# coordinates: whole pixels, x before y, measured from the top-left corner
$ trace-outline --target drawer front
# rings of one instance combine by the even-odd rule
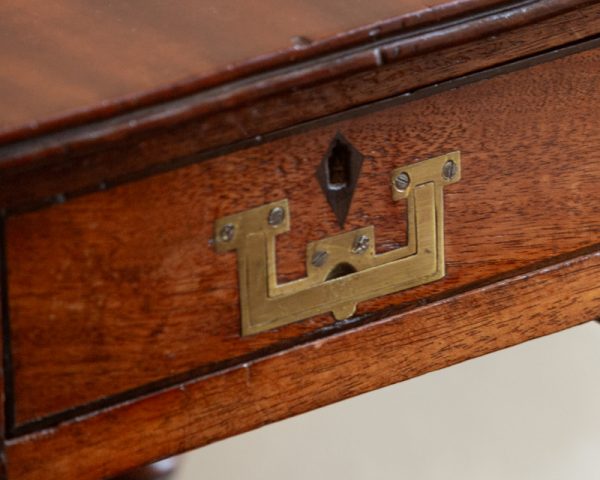
[[[17,427],[46,418],[50,423],[84,411],[254,359],[433,300],[514,274],[597,244],[600,231],[600,176],[598,112],[600,105],[600,51],[593,50],[405,103],[378,108],[297,131],[270,142],[33,212],[9,218],[6,225],[12,360],[14,422]],[[461,153],[461,179],[443,189],[445,276],[427,284],[359,302],[351,318],[339,322],[327,313],[242,337],[237,252],[216,252],[214,228],[216,220],[279,200],[288,200],[290,230],[277,236],[275,255],[278,282],[285,283],[307,275],[306,244],[373,225],[378,254],[398,249],[408,241],[406,203],[392,200],[390,185],[393,170],[453,151]],[[337,137],[363,159],[343,226],[320,186],[318,171]]]

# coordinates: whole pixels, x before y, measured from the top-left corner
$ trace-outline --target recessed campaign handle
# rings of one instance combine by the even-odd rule
[[[440,279],[445,275],[444,240],[443,186],[460,181],[460,152],[453,152],[448,154],[395,169],[390,175],[393,201],[406,199],[408,208],[408,241],[405,246],[380,254],[375,253],[375,235],[373,225],[312,242],[307,245],[307,277],[281,284],[277,282],[275,237],[290,230],[290,211],[287,198],[219,219],[215,224],[215,243],[218,253],[237,249],[242,335],[250,335],[331,311],[337,320],[351,317],[359,302],[411,288]]]

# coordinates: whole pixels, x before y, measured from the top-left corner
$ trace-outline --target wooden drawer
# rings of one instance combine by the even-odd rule
[[[13,432],[25,432],[201,376],[217,372],[417,308],[595,250],[600,234],[600,177],[598,113],[600,106],[600,50],[592,50],[417,99],[405,96],[283,132],[276,140],[40,210],[10,217],[6,223],[13,390],[10,406]],[[276,252],[278,281],[288,282],[306,275],[306,243],[373,225],[379,253],[403,246],[407,238],[405,204],[392,201],[389,176],[394,169],[454,151],[461,151],[462,180],[444,188],[445,277],[435,282],[361,302],[352,318],[337,322],[327,313],[250,336],[240,336],[240,308],[236,252],[217,253],[213,242],[216,219],[283,199],[288,199],[291,230],[277,237]],[[339,133],[364,158],[345,224],[341,226],[321,189],[316,172]],[[564,286],[564,307],[581,321],[590,320],[600,305],[597,285],[589,285],[600,273],[596,255],[587,263],[567,269],[573,280]],[[441,348],[454,349],[453,328],[478,330],[475,317],[468,326],[447,314],[438,320],[450,338]],[[419,334],[419,320],[395,325],[397,334],[410,338]],[[460,308],[477,312],[483,300],[475,299]],[[492,297],[502,310],[508,297]],[[514,341],[522,341],[527,332],[521,332]]]

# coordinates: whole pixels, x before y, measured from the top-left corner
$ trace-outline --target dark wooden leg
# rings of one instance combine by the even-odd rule
[[[173,457],[136,469],[117,477],[113,478],[113,480],[174,480],[174,475],[179,467],[179,459]]]

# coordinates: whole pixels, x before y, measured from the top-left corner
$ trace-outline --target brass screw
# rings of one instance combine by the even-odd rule
[[[456,163],[452,160],[447,160],[444,165],[442,171],[443,177],[447,180],[451,180],[455,177],[458,172],[458,167]]]
[[[312,265],[319,267],[321,267],[326,261],[328,257],[328,253],[325,251],[315,251],[312,257],[311,261]]]
[[[231,241],[234,235],[235,231],[235,226],[232,224],[225,224],[221,229],[219,234],[220,240],[224,242],[228,242]]]
[[[410,178],[408,174],[404,172],[401,173],[395,177],[394,182],[394,186],[399,190],[406,190],[410,183]]]
[[[285,217],[285,210],[281,207],[275,207],[269,212],[268,221],[269,225],[273,226],[277,226],[281,224],[283,221]]]
[[[352,248],[352,252],[356,254],[362,254],[368,249],[370,241],[369,237],[365,235],[359,235],[355,240]]]

